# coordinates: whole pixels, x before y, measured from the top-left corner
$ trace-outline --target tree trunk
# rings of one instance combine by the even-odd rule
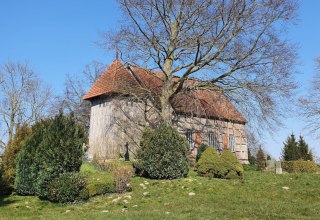
[[[172,107],[170,101],[170,97],[171,95],[169,91],[165,89],[163,89],[163,92],[161,98],[160,96],[161,110],[161,116],[164,123],[168,125],[172,125]]]
[[[171,100],[173,93],[173,82],[172,71],[172,67],[173,61],[172,63],[172,58],[168,58],[164,63],[164,67],[163,69],[165,73],[165,75],[163,85],[162,94],[160,98],[161,110],[161,116],[164,123],[168,125],[172,125],[172,116],[173,110],[171,104]]]

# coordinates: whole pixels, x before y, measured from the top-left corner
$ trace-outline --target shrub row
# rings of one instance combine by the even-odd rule
[[[314,161],[307,161],[301,160],[297,160],[295,161],[282,161],[281,164],[284,171],[291,173],[314,173],[318,171],[318,167]]]
[[[84,137],[84,133],[81,127],[77,125],[72,115],[68,116],[65,116],[61,113],[53,118],[42,121],[33,126],[31,137],[26,140],[17,158],[15,186],[16,192],[20,195],[37,195],[41,198],[48,199],[49,196],[52,197],[52,192],[49,193],[51,184],[53,184],[52,188],[53,192],[56,185],[57,188],[57,182],[66,182],[66,185],[63,185],[62,191],[70,185],[77,185],[81,181],[72,174],[62,175],[65,173],[79,172],[80,167],[82,163],[83,152],[82,145],[85,142]]]
[[[244,170],[242,164],[238,161],[236,157],[231,151],[227,150],[223,151],[221,155],[218,155],[215,149],[210,147],[203,152],[203,153],[199,160],[197,165],[197,169],[198,175],[207,177],[212,178],[224,178],[229,179],[242,178]]]
[[[48,187],[47,200],[54,202],[67,203],[86,200],[92,197],[99,195],[103,195],[109,193],[122,193],[127,192],[131,190],[130,184],[130,180],[133,173],[132,168],[126,165],[115,168],[111,176],[111,173],[98,170],[92,170],[88,164],[85,164],[85,170],[81,169],[81,173],[75,173],[73,172],[61,174],[59,177],[53,179],[50,183]]]

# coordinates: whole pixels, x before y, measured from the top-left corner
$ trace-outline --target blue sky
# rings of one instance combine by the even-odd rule
[[[0,64],[9,61],[29,62],[33,68],[40,76],[43,81],[51,85],[56,93],[62,93],[65,74],[80,74],[84,66],[94,60],[109,64],[115,57],[115,52],[107,52],[96,46],[95,42],[100,41],[100,33],[116,28],[120,13],[116,3],[111,0],[56,0],[52,1],[34,0],[0,0]],[[291,27],[285,37],[299,44],[299,65],[297,69],[301,74],[297,75],[297,80],[301,86],[297,94],[304,94],[314,71],[314,59],[320,55],[320,30],[319,26],[320,16],[320,1],[311,1],[303,0],[298,12],[299,18],[296,26]],[[267,134],[264,138],[265,149],[279,159],[284,140],[291,132],[305,136],[310,147],[320,156],[318,141],[304,130],[305,124],[299,115],[293,115],[284,120],[285,128],[278,128],[273,137]]]

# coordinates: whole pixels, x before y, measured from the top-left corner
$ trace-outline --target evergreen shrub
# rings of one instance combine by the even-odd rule
[[[146,129],[143,135],[141,143],[141,147],[138,153],[139,164],[143,174],[149,178],[160,179],[170,179],[181,178],[187,176],[189,168],[188,155],[188,143],[185,137],[183,137],[173,128],[162,123],[156,130]]]
[[[242,165],[237,159],[236,155],[229,150],[224,150],[221,155],[221,159],[224,164],[226,172],[225,174],[225,178],[227,179],[231,179],[242,178],[243,176],[244,169]]]
[[[86,183],[84,177],[82,176],[78,173],[63,173],[62,175],[56,178],[55,178],[49,183],[48,188],[47,197],[49,201],[63,203],[67,203],[76,201],[85,200],[89,198],[88,190],[86,188]]]
[[[86,186],[87,189],[89,194],[89,197],[93,197],[99,195],[103,195],[109,193],[114,193],[115,191],[115,186],[112,180],[110,183],[103,183],[99,182],[95,183],[88,183]]]
[[[231,151],[227,150],[226,150],[219,156],[214,148],[208,147],[203,153],[199,160],[197,165],[197,169],[198,175],[207,177],[212,178],[222,178],[231,179],[242,178],[244,170],[242,164],[238,161],[236,157]]]
[[[201,144],[197,150],[196,161],[197,162],[198,162],[202,154],[209,146],[204,144]]]
[[[23,148],[18,157],[17,164],[16,179],[15,184],[17,193],[21,195],[39,195],[40,198],[47,198],[48,188],[51,181],[64,173],[71,172],[78,172],[82,162],[83,152],[82,145],[85,141],[83,129],[76,124],[73,115],[65,116],[61,113],[52,119],[49,119],[36,125],[31,137],[26,141]]]
[[[2,193],[8,194],[11,193],[14,188],[14,184],[16,169],[16,160],[17,156],[21,149],[25,140],[31,135],[31,128],[27,126],[22,126],[17,128],[16,133],[12,141],[9,141],[8,145],[5,149],[2,159],[2,170],[0,174],[1,175],[2,183],[3,183],[1,188]]]
[[[294,161],[282,161],[281,165],[282,165],[283,170],[290,173],[315,173],[318,171],[318,167],[316,163],[313,161],[296,160]]]

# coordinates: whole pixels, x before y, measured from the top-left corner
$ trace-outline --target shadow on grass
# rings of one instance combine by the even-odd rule
[[[16,202],[15,200],[11,199],[9,199],[10,195],[0,195],[0,207],[6,206],[12,204]]]

